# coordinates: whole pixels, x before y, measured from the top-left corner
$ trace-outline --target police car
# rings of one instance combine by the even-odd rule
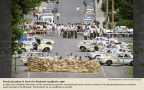
[[[94,59],[97,59],[95,58],[102,56],[100,57],[104,56],[107,56],[112,54],[116,52],[122,52],[120,50],[116,49],[105,48],[103,49],[102,50],[90,53],[89,52],[85,53],[85,57],[88,57],[91,61],[92,57]]]
[[[88,51],[94,51],[94,45],[95,47],[97,43],[99,48],[101,46],[103,45],[101,44],[105,44],[106,46],[106,48],[109,43],[108,41],[93,41],[89,43],[83,42],[79,42],[81,43],[77,44],[77,48],[81,49],[83,52],[87,50]]]
[[[31,52],[33,53],[27,52],[23,52],[21,56],[20,57],[21,62],[23,62],[25,66],[27,63],[27,58],[29,58],[31,56],[36,57],[34,56],[39,56],[39,58],[46,58],[47,53],[43,52],[39,52],[38,51],[34,52]],[[50,60],[54,60],[54,58],[50,56]]]
[[[35,45],[36,47],[35,46],[34,50],[44,52],[49,52],[49,51],[54,49],[52,45],[44,44],[39,44],[35,42],[31,43],[33,42],[27,41],[23,41],[24,44],[22,48],[24,52],[29,52],[31,48],[32,50]]]
[[[33,42],[31,43],[36,42],[38,42],[40,44],[50,44],[54,45],[55,44],[54,40],[48,39],[40,39],[39,37],[35,36],[33,37],[27,37],[27,40]]]
[[[133,55],[131,53],[125,52],[118,52],[116,53],[115,53],[109,56],[105,56],[97,58],[97,61],[98,59],[100,63],[103,64],[107,64],[107,66],[111,66],[111,64],[130,64],[132,67],[133,63]]]
[[[109,39],[109,42],[115,44],[120,44],[125,48],[130,48],[130,45],[126,43],[122,42],[118,41],[120,40],[114,39]]]

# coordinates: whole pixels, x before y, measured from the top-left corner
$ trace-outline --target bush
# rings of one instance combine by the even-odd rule
[[[127,26],[129,28],[133,28],[133,20],[121,20],[121,19],[117,22],[116,26],[120,26],[118,25],[123,26]]]
[[[103,0],[101,6],[102,11],[105,12],[106,12],[106,0]]]
[[[114,22],[116,22],[120,20],[121,18],[121,16],[119,14],[115,13],[114,14]],[[112,20],[112,13],[110,12],[108,13],[109,19],[111,22]]]

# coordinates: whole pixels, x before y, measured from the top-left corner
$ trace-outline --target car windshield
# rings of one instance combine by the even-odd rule
[[[119,52],[120,51],[116,49],[112,51],[114,52],[113,53]]]
[[[52,22],[52,19],[50,18],[44,18],[44,21],[50,21],[51,20]]]
[[[46,14],[42,14],[42,16],[53,16],[53,14],[51,13],[44,13]]]
[[[88,20],[92,20],[94,18],[90,17],[86,17],[83,19]]]
[[[95,8],[91,6],[87,6],[86,9],[93,9]]]
[[[21,57],[26,57],[28,54],[28,52],[23,52],[25,53],[22,53]]]
[[[98,52],[106,52],[108,50],[105,49],[103,49]]]
[[[56,6],[52,5],[49,5],[45,8],[54,8]]]
[[[44,11],[44,13],[52,13],[52,11],[50,10],[46,10],[48,11]]]
[[[45,57],[45,53],[33,53],[32,55],[33,57],[37,56],[41,57]]]
[[[32,44],[25,44],[25,46],[32,46]]]

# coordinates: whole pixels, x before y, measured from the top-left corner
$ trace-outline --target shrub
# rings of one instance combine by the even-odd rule
[[[115,13],[114,14],[114,22],[116,22],[120,20],[121,18],[121,16],[119,14]],[[112,20],[112,13],[110,12],[108,13],[109,19],[111,22]]]
[[[101,6],[102,11],[105,12],[106,12],[106,0],[103,0]]]
[[[127,26],[129,28],[133,28],[133,20],[121,20],[121,19],[117,22],[116,26],[120,26],[118,25],[123,26]]]

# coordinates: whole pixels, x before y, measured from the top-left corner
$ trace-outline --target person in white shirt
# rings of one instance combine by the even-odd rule
[[[68,60],[72,59],[69,55],[68,53],[67,58]]]
[[[56,36],[56,26],[57,26],[55,22],[54,25],[54,30]]]
[[[61,36],[63,36],[63,32],[64,26],[63,24],[59,27],[61,27]]]
[[[39,7],[39,11],[41,12],[42,11],[42,7]]]
[[[49,54],[48,52],[46,58],[50,58]]]
[[[80,8],[78,5],[76,9],[77,11],[79,17]]]
[[[85,32],[86,27],[84,23],[83,25],[83,29]]]
[[[97,30],[95,26],[94,27],[94,39],[96,36],[96,32]]]
[[[90,33],[90,37],[91,41],[93,38],[93,34],[94,30],[92,26],[91,25]]]
[[[84,40],[87,40],[88,36],[88,34],[87,29],[86,29],[83,34]]]
[[[77,54],[76,56],[75,54],[74,60],[78,60]]]
[[[63,30],[64,34],[64,36],[62,37],[66,38],[67,36],[67,25],[65,25]]]
[[[52,36],[52,24],[50,24],[49,28],[50,26],[50,36]]]
[[[46,27],[47,31],[46,35],[50,36],[49,35],[50,29],[49,23],[47,23],[47,29]]]
[[[58,11],[56,15],[57,16],[57,20],[59,23],[60,14]]]
[[[98,26],[97,31],[97,37],[99,37],[100,29]]]
[[[56,53],[54,57],[54,60],[58,60],[59,58],[58,53]]]
[[[57,24],[57,30],[58,34],[56,34],[60,37],[61,26],[60,28],[59,24]]]
[[[46,8],[44,5],[43,10],[43,14],[45,12]]]
[[[105,38],[106,29],[104,28],[103,28],[103,34]]]
[[[74,55],[73,57],[72,53],[70,53],[70,58],[73,59],[74,59]]]
[[[30,56],[32,52],[32,47],[29,52],[29,56]]]
[[[40,36],[43,31],[43,25],[41,23],[40,28]]]

